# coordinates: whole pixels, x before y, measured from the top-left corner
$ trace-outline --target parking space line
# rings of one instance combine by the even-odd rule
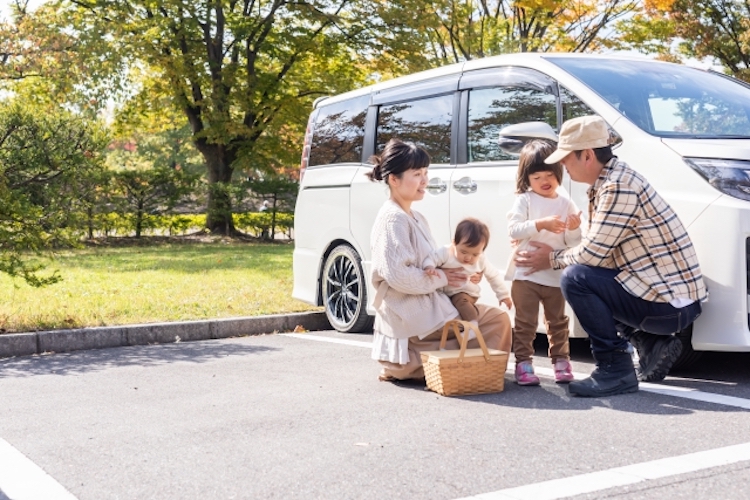
[[[649,480],[653,480],[750,460],[750,442],[716,449],[693,453],[620,467],[602,471],[584,474],[511,488],[464,498],[459,500],[553,500],[637,483]]]
[[[309,340],[318,341],[341,344],[350,345],[360,347],[372,348],[372,342],[357,341],[327,337],[304,334],[286,333],[284,336],[294,337]]]
[[[652,393],[710,403],[750,410],[750,400],[741,398],[700,391],[695,389],[641,382],[639,384],[639,390]],[[309,340],[319,341],[371,348],[373,344],[370,342],[345,340],[328,337],[305,334],[290,334],[283,335]],[[554,377],[554,372],[552,368],[539,367],[535,367],[535,373],[547,377]],[[582,379],[588,377],[588,374],[574,373],[575,379]],[[513,372],[514,368],[514,363],[510,362],[508,368],[508,372]]]
[[[71,493],[44,471],[6,441],[0,438],[0,494],[4,495],[11,500],[78,500]]]

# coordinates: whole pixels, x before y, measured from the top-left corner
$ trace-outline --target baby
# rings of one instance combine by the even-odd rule
[[[475,218],[468,218],[461,221],[457,226],[452,244],[444,246],[425,259],[422,266],[426,274],[433,276],[438,276],[437,268],[462,268],[470,275],[480,272],[488,280],[500,303],[510,309],[512,305],[510,294],[505,285],[503,273],[496,269],[486,258],[484,253],[489,241],[489,229],[485,224]],[[462,286],[458,287],[445,286],[443,290],[447,294],[458,311],[462,320],[470,322],[474,325],[478,325],[478,310],[475,305],[480,295],[480,289],[479,285],[468,280]]]

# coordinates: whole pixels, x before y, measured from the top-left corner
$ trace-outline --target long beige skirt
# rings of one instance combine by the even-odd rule
[[[412,337],[408,339],[409,360],[407,364],[397,364],[386,361],[379,361],[381,367],[380,378],[409,379],[419,379],[424,377],[420,353],[427,350],[438,350],[442,334],[442,327],[424,338]],[[476,304],[479,310],[478,325],[488,348],[510,352],[512,339],[511,326],[508,314],[498,307]],[[459,349],[459,344],[452,331],[449,331],[446,349]],[[477,339],[471,339],[468,344],[469,348],[480,347]]]

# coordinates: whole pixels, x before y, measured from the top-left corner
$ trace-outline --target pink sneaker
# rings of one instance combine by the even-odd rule
[[[532,363],[528,361],[524,361],[516,365],[515,373],[515,377],[517,384],[524,386],[534,386],[540,384],[539,378],[535,375]]]
[[[558,359],[554,364],[555,381],[559,384],[562,383],[568,383],[574,380],[574,376],[572,372],[572,367],[569,361],[564,359]]]

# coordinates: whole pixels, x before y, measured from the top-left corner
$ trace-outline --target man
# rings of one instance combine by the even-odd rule
[[[589,228],[577,247],[554,251],[547,245],[535,242],[536,249],[519,253],[515,265],[527,267],[529,273],[548,268],[564,269],[561,280],[561,290],[589,337],[597,367],[588,379],[570,383],[570,394],[586,397],[607,396],[638,391],[638,381],[656,381],[664,378],[681,352],[681,342],[674,334],[689,326],[701,314],[701,303],[707,296],[695,250],[683,225],[670,207],[642,176],[612,154],[607,124],[599,116],[584,116],[567,121],[562,125],[557,150],[544,161],[549,164],[561,162],[573,181],[589,184]],[[634,369],[628,341],[637,349],[639,356],[639,375]]]

